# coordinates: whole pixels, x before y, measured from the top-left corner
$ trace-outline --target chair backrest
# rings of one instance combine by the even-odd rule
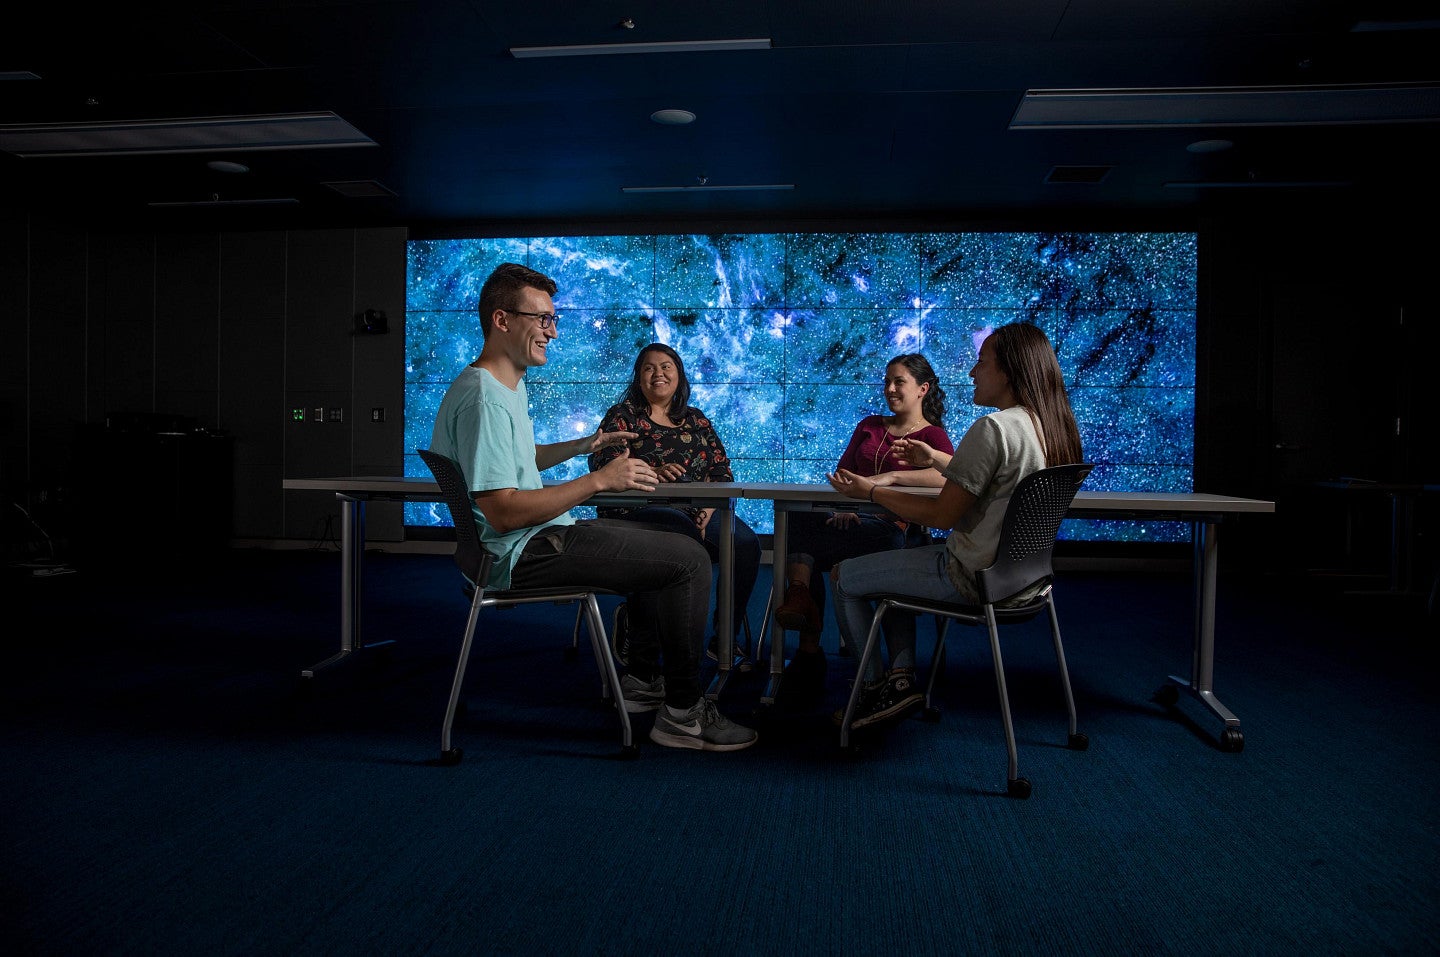
[[[471,497],[461,469],[454,460],[426,449],[416,449],[439,485],[456,531],[457,546],[454,558],[465,577],[478,586],[484,586],[488,578],[493,556],[481,543],[480,534],[474,515]]]
[[[1037,470],[1022,480],[1011,495],[1003,521],[995,561],[991,566],[976,574],[981,600],[987,603],[998,602],[1040,581],[1053,576],[1052,556],[1058,528],[1082,483],[1094,466],[1089,463],[1076,463]]]

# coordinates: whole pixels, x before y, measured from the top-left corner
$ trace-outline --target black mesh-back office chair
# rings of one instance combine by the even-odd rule
[[[481,609],[544,602],[560,604],[579,602],[586,620],[597,665],[600,671],[603,697],[615,706],[622,726],[622,755],[630,757],[638,753],[627,712],[623,706],[619,677],[596,599],[596,594],[615,594],[605,589],[580,587],[570,588],[492,589],[485,586],[494,557],[482,545],[471,505],[471,498],[459,466],[450,458],[422,449],[417,452],[429,468],[439,485],[456,530],[457,545],[454,557],[465,580],[465,591],[472,599],[442,727],[440,764],[457,765],[463,756],[463,749],[452,747],[451,734]]]
[[[975,574],[982,602],[978,605],[955,604],[890,594],[867,595],[878,604],[860,659],[859,674],[863,674],[875,650],[885,614],[895,609],[937,616],[937,643],[926,692],[926,714],[932,718],[939,715],[930,702],[936,675],[942,666],[948,620],[987,626],[1008,755],[1007,790],[1010,797],[1029,798],[1032,789],[1029,780],[1019,776],[1016,746],[997,626],[999,622],[1022,622],[1047,610],[1069,719],[1068,747],[1077,751],[1088,748],[1088,738],[1077,731],[1076,712],[1053,597],[1052,555],[1057,531],[1079,488],[1093,466],[1085,463],[1051,467],[1033,473],[1020,482],[1007,505],[994,564]],[[862,684],[855,681],[841,725],[840,740],[842,748],[850,749],[851,728]],[[1005,600],[1038,584],[1043,586],[1040,592],[1024,603],[1005,605]]]

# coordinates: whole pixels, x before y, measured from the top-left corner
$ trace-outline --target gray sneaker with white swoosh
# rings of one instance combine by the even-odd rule
[[[668,747],[713,751],[733,751],[747,748],[757,740],[758,736],[754,730],[738,725],[719,713],[712,701],[702,696],[690,709],[677,714],[669,705],[658,708],[650,737],[655,743]]]

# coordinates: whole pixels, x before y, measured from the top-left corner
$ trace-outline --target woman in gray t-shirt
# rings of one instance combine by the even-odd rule
[[[1057,358],[1047,336],[1031,323],[1013,323],[995,329],[985,340],[971,372],[975,405],[997,408],[971,425],[951,456],[914,440],[896,442],[897,453],[912,467],[936,467],[947,479],[938,497],[924,497],[886,487],[842,468],[828,478],[834,488],[849,497],[876,502],[901,518],[933,528],[953,529],[944,544],[878,553],[843,561],[835,567],[836,612],[843,639],[852,647],[861,648],[874,614],[874,605],[860,596],[884,592],[965,604],[978,603],[973,573],[992,564],[1007,503],[1018,482],[1038,469],[1083,461],[1080,439]],[[924,703],[915,679],[915,614],[894,611],[885,618],[885,636],[891,666],[883,674],[877,655],[869,661],[852,729],[900,719]]]

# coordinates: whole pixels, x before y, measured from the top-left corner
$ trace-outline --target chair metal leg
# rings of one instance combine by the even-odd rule
[[[889,600],[882,600],[878,605],[860,659],[840,728],[840,748],[845,749],[850,748],[850,733],[868,665],[876,649],[884,615],[893,606]]]
[[[601,650],[594,639],[596,634],[594,622],[590,620],[588,604],[596,601],[593,594],[577,602],[576,640],[578,641],[580,622],[585,621],[591,639],[591,647],[600,681],[602,699],[608,701],[612,699],[612,689],[608,679],[606,663]],[[608,635],[605,631],[602,618],[599,633],[601,643],[608,647]],[[598,602],[596,602],[596,614],[598,617]],[[609,653],[613,660],[613,650]]]
[[[1078,732],[1077,714],[1055,606],[1053,596],[1047,602],[1053,641],[1063,690],[1065,698],[1069,723],[1067,746],[1075,750],[1085,750],[1088,746],[1088,737]]]
[[[442,727],[440,764],[445,765],[459,764],[464,750],[451,747],[451,736],[455,715],[463,685],[465,674],[485,591],[484,587],[476,587],[467,620],[466,629],[459,654]]]
[[[578,643],[581,624],[584,617],[584,607],[578,607],[574,624],[572,631],[572,644],[566,651],[566,656],[567,660],[576,660],[578,657]]]
[[[986,605],[985,610],[995,675],[1008,756],[1007,775],[1007,791],[1012,797],[1030,797],[1031,783],[1018,775],[1018,758],[1001,651],[997,624],[992,605]]]
[[[933,702],[933,693],[938,676],[944,668],[946,641],[950,619],[941,615],[935,615],[937,633],[936,644],[929,675],[927,679],[925,690],[925,714],[939,716]]]
[[[633,740],[633,734],[628,712],[624,708],[619,676],[609,644],[597,601],[594,594],[589,594],[581,604],[588,620],[592,646],[601,672],[602,682],[608,692],[605,697],[613,703],[620,719],[622,731],[622,750],[628,757],[637,753]]]

